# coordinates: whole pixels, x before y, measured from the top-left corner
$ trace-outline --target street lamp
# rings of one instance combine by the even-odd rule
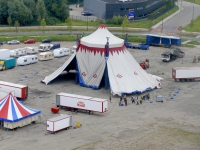
[[[162,15],[162,33],[163,31],[163,13]]]
[[[87,32],[88,30],[88,15],[87,17]]]

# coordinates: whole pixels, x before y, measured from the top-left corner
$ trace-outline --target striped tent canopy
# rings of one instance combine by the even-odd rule
[[[24,105],[17,100],[12,94],[13,93],[9,93],[7,96],[0,100],[0,121],[9,122],[17,122],[36,115],[41,113],[41,111],[30,108]]]

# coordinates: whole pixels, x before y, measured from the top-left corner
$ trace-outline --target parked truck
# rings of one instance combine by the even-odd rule
[[[178,59],[176,58],[181,58],[185,56],[185,53],[183,52],[178,48],[177,48],[172,51],[174,52],[168,51],[167,51],[161,54],[162,58],[163,63],[164,62],[168,62],[174,60]]]
[[[0,49],[0,59],[5,59],[10,57],[10,50],[6,49]]]
[[[28,97],[28,86],[17,84],[12,83],[8,82],[0,81],[0,90],[5,91],[13,91],[15,96],[16,97],[22,99],[24,99]]]
[[[2,70],[11,69],[9,68],[14,68],[16,65],[16,59],[11,57],[10,58],[2,59],[0,59],[0,71]]]
[[[127,48],[138,49],[145,50],[149,49],[149,45],[147,44],[142,43],[140,44],[135,44],[128,42],[127,41],[126,46]]]
[[[183,82],[188,81],[186,82],[192,81],[190,82],[197,80],[195,79],[199,79],[200,77],[200,67],[178,67],[176,68],[172,68],[172,77],[175,81],[179,81]]]
[[[68,129],[71,127],[72,127],[72,116],[68,115],[61,114],[61,115],[47,120],[47,131],[52,132],[50,133],[54,133],[57,132],[61,130]]]
[[[91,97],[78,95],[65,93],[60,93],[56,95],[56,103],[57,107],[64,107],[77,110],[85,110],[89,112],[98,112],[103,113],[107,111],[108,111],[108,101],[106,99],[94,98]]]

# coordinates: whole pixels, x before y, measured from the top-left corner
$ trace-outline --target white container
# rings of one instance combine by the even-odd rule
[[[34,54],[38,53],[38,47],[26,47],[27,54]]]
[[[39,54],[39,60],[43,61],[44,60],[50,60],[54,58],[54,54],[51,50],[51,52],[44,52]]]
[[[54,55],[54,57],[59,57],[66,56],[70,54],[70,49],[68,48],[60,48],[56,49],[53,51]]]
[[[56,132],[61,130],[70,128],[72,125],[72,116],[68,115],[61,114],[60,116],[50,119],[47,120],[47,131],[55,133]]]
[[[6,49],[0,49],[0,59],[5,59],[10,57],[10,50]]]
[[[31,64],[39,62],[38,61],[38,56],[34,55],[28,55],[26,56],[22,56],[17,59],[17,65],[22,65],[22,66]]]
[[[56,95],[56,104],[59,108],[59,106],[63,106],[73,108],[79,109],[86,110],[94,112],[98,112],[103,113],[107,111],[108,111],[108,101],[105,99],[95,98],[84,96],[72,94],[64,93],[60,93]]]
[[[13,91],[15,96],[18,98],[19,98],[23,99],[28,97],[28,86],[20,85],[21,84],[16,84],[8,82],[0,81],[0,90],[3,91]]]
[[[175,68],[172,68],[172,77],[175,81],[179,81],[178,80],[183,82],[186,81],[194,81],[196,79],[200,78],[200,67],[179,67]]]
[[[51,48],[51,44],[40,44],[39,49],[39,51],[45,52],[43,51],[49,51]]]

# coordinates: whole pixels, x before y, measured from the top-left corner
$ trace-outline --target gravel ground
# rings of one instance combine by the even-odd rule
[[[29,95],[28,99],[24,101],[25,105],[42,111],[41,118],[34,124],[23,127],[15,131],[7,131],[0,128],[0,141],[1,149],[7,149],[11,150],[20,149],[20,150],[35,149],[39,150],[50,149],[63,150],[61,149],[72,150],[129,150],[138,149],[142,150],[146,149],[153,150],[187,150],[189,149],[196,150],[200,149],[200,103],[199,99],[200,95],[200,81],[182,83],[173,81],[171,77],[172,71],[172,67],[191,66],[200,66],[199,63],[192,63],[194,55],[199,55],[199,48],[181,48],[185,53],[185,58],[180,58],[172,62],[167,63],[161,62],[161,53],[169,49],[158,47],[151,47],[146,51],[129,49],[134,58],[139,62],[147,57],[150,61],[150,68],[146,70],[147,72],[165,78],[161,88],[150,92],[152,104],[148,101],[144,101],[142,105],[135,105],[130,102],[130,95],[127,96],[128,100],[128,107],[118,107],[119,97],[112,97],[112,101],[109,105],[109,111],[103,114],[96,113],[89,115],[83,112],[76,114],[68,111],[60,110],[60,114],[70,114],[73,118],[73,127],[77,122],[81,122],[82,126],[80,128],[61,131],[55,134],[49,134],[46,130],[46,120],[53,117],[57,116],[57,114],[52,114],[50,108],[55,105],[55,95],[60,92],[72,93],[94,97],[105,98],[109,98],[111,92],[102,88],[99,90],[94,90],[82,87],[74,83],[73,74],[68,74],[64,73],[48,85],[40,83],[41,80],[62,65],[70,56],[59,58],[55,58],[49,61],[41,61],[35,64],[24,66],[17,66],[12,69],[0,72],[0,80],[27,85],[29,86]],[[12,49],[27,46],[23,44],[18,45],[4,45],[0,48],[5,48]],[[62,46],[71,48],[76,42],[61,42]],[[155,101],[157,95],[163,95],[164,102],[160,103]],[[182,90],[172,99],[169,98],[179,88]],[[23,78],[23,82],[18,80]],[[39,46],[39,43],[34,44]]]

